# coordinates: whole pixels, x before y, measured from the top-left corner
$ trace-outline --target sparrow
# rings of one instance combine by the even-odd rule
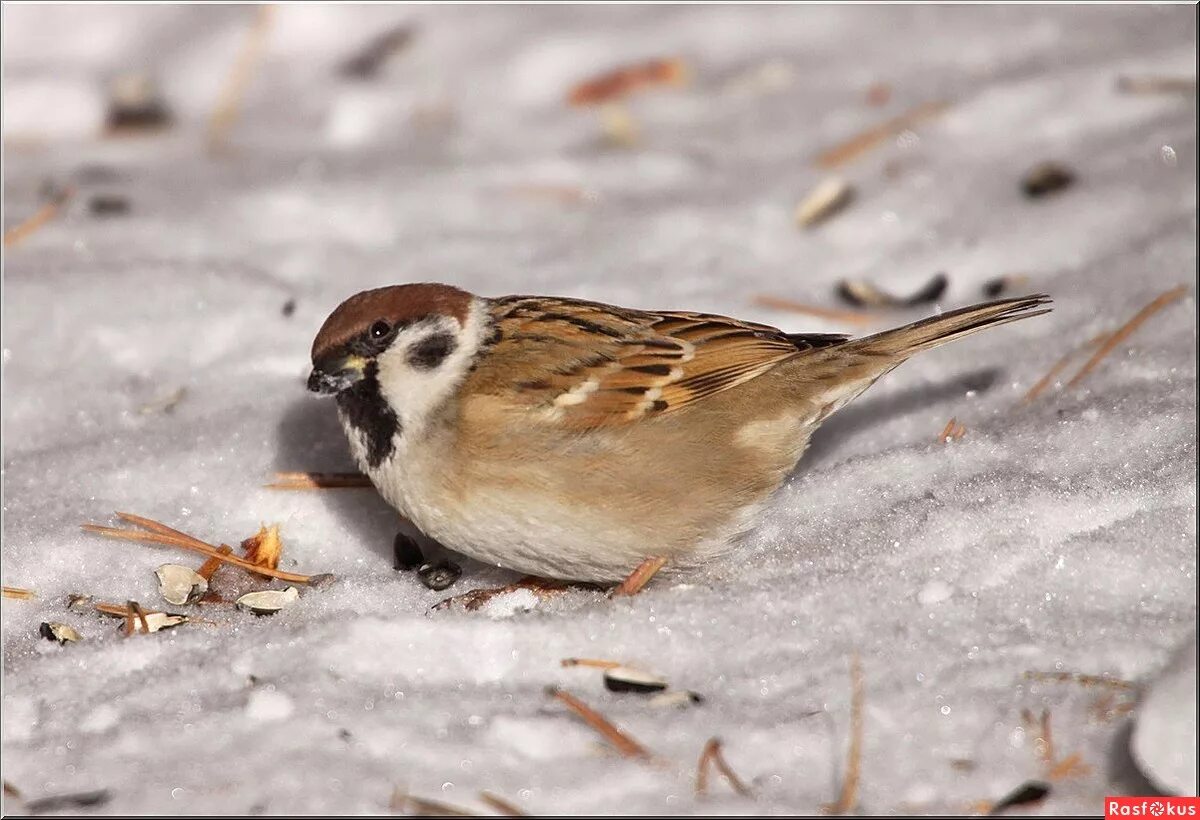
[[[441,545],[486,563],[552,580],[615,583],[649,560],[667,561],[673,569],[696,568],[727,552],[748,532],[800,459],[813,433],[824,420],[911,356],[987,328],[1048,312],[1049,297],[1034,295],[973,305],[858,339],[839,334],[789,333],[766,325],[705,313],[636,310],[576,299],[536,296],[480,297],[446,284],[394,285],[358,293],[340,304],[325,321],[312,344],[308,390],[336,398],[337,411],[355,461],[390,505]]]

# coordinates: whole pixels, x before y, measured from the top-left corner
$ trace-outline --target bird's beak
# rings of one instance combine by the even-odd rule
[[[367,360],[359,356],[351,355],[326,361],[314,366],[307,382],[308,390],[323,395],[334,395],[353,386],[363,378]]]

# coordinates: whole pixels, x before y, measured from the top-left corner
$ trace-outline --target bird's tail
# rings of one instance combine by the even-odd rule
[[[918,352],[931,349],[981,330],[1049,312],[1050,299],[1045,293],[1030,296],[993,301],[962,308],[873,335],[851,340],[837,346],[838,353],[856,353],[893,359],[897,364]]]

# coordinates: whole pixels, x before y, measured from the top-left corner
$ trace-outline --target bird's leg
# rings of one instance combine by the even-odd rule
[[[530,575],[502,587],[477,589],[445,599],[433,606],[431,610],[442,610],[460,604],[468,611],[476,611],[496,597],[523,589],[531,590],[541,600],[545,600],[555,595],[560,594],[575,586],[567,582],[548,579]]]
[[[648,583],[667,563],[667,557],[650,557],[641,562],[623,581],[610,592],[609,597],[620,597],[637,595]]]

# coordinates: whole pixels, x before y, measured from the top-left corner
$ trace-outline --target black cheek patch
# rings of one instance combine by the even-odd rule
[[[410,349],[407,358],[409,364],[417,370],[430,370],[436,368],[450,355],[456,350],[457,342],[454,336],[447,332],[439,332],[428,336]]]
[[[381,393],[375,364],[371,363],[367,368],[363,379],[349,389],[338,394],[337,401],[349,424],[363,435],[366,446],[366,456],[369,467],[377,467],[392,454],[394,447],[393,438],[401,429],[400,421]]]

